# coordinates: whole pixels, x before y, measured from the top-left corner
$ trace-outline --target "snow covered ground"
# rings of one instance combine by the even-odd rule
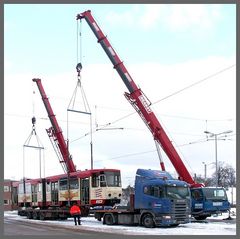
[[[150,229],[142,227],[130,226],[117,226],[119,225],[111,226],[104,225],[92,217],[82,217],[82,226],[75,226],[72,217],[65,221],[45,221],[33,220],[18,216],[16,211],[10,211],[4,212],[4,216],[12,219],[13,220],[27,220],[30,222],[28,223],[49,224],[62,227],[71,228],[77,230],[81,227],[81,229],[91,230],[98,231],[110,232],[128,235],[236,235],[236,210],[232,208],[231,213],[231,217],[235,220],[225,221],[227,220],[219,221],[215,219],[220,219],[227,218],[228,214],[213,216],[207,221],[201,222],[194,222],[186,224],[179,225],[178,227],[170,228],[152,228]]]

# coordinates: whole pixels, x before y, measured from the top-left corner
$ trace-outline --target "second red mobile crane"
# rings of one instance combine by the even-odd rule
[[[58,124],[57,120],[51,106],[47,96],[41,82],[41,79],[35,78],[34,77],[33,81],[36,82],[44,104],[50,120],[52,126],[48,129],[46,130],[49,137],[58,155],[60,163],[61,163],[65,172],[65,173],[69,173],[76,172],[76,168],[73,162],[72,157],[69,152],[67,143],[66,142],[63,136],[62,131],[59,125]]]
[[[51,176],[43,178],[28,179],[18,182],[15,192],[18,199],[18,214],[24,216],[30,219],[65,219],[70,216],[69,211],[69,206],[76,202],[82,208],[82,216],[87,216],[91,207],[98,206],[112,206],[117,203],[119,203],[122,194],[120,170],[116,169],[103,169],[77,170],[74,164],[68,149],[68,145],[65,140],[61,129],[58,123],[40,79],[34,78],[33,80],[37,85],[52,126],[47,131],[48,134],[65,172],[65,174]]]
[[[213,189],[205,187],[203,184],[195,182],[173,145],[150,106],[150,104],[147,98],[143,93],[140,88],[138,88],[131,76],[110,43],[93,17],[90,10],[89,10],[77,15],[76,19],[78,20],[85,19],[91,29],[95,35],[98,41],[107,55],[121,78],[128,89],[129,93],[125,92],[125,96],[130,103],[142,119],[152,134],[155,141],[157,141],[164,151],[170,160],[178,174],[180,179],[190,184],[192,189],[192,213],[196,219],[204,219],[212,214],[220,211],[223,212],[229,210],[230,205],[227,199],[226,193],[223,188],[217,188]],[[161,164],[162,171],[166,170],[162,161]]]

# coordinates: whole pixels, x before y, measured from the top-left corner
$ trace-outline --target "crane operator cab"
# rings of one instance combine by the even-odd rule
[[[191,190],[192,202],[192,213],[193,217],[197,220],[203,220],[212,215],[221,212],[226,212],[230,210],[230,203],[229,203],[225,189],[221,187],[204,187],[200,188],[192,188]]]

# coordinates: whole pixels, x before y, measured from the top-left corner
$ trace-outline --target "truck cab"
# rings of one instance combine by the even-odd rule
[[[145,169],[138,169],[136,173],[134,194],[130,195],[129,205],[126,207],[115,207],[111,209],[96,210],[94,213],[95,218],[101,221],[103,218],[103,224],[112,225],[137,225],[151,228],[156,226],[159,227],[176,226],[184,223],[188,223],[190,219],[190,200],[190,190],[189,186],[186,182],[174,179],[170,174],[164,171]]]
[[[150,170],[138,169],[136,175],[135,183],[135,187],[134,208],[139,211],[141,219],[140,220],[144,226],[148,227],[152,227],[152,225],[161,226],[169,226],[176,225],[189,222],[191,212],[190,210],[191,206],[190,191],[189,186],[186,182],[174,179],[170,174],[164,171],[154,170]]]

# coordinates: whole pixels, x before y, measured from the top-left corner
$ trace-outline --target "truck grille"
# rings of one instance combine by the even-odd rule
[[[188,221],[189,219],[190,210],[188,206],[188,204],[186,200],[174,200],[173,202],[172,200],[173,217],[178,223],[183,223]]]

